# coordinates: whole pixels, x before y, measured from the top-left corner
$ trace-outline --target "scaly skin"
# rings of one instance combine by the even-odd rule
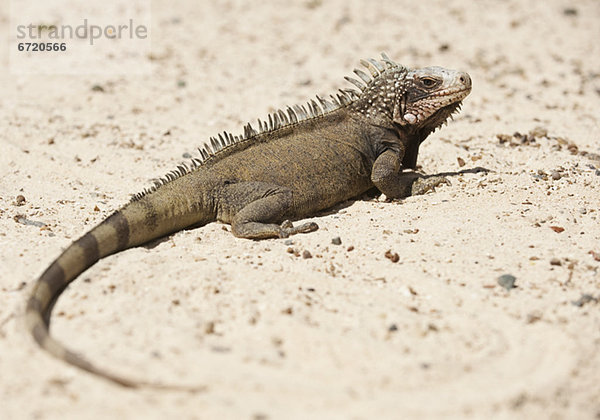
[[[27,325],[38,344],[57,358],[116,383],[129,387],[144,386],[179,388],[129,379],[98,368],[56,341],[49,334],[50,315],[55,302],[67,285],[101,258],[192,226],[198,226],[217,220],[231,224],[235,236],[252,239],[276,238],[317,230],[316,223],[307,223],[294,227],[289,220],[303,218],[359,195],[375,186],[389,198],[399,198],[432,186],[413,172],[402,172],[416,167],[419,145],[456,110],[472,88],[469,74],[436,67],[410,70],[394,63],[382,54],[383,60],[363,62],[372,77],[359,70],[354,71],[365,83],[349,79],[361,92],[343,92],[333,104],[321,102],[323,109],[309,105],[307,113],[297,108],[287,114],[280,112],[269,117],[271,123],[257,132],[248,126],[243,138],[216,141],[211,148],[201,150],[203,157],[194,161],[192,168],[181,167],[153,188],[135,196],[133,200],[72,244],[52,263],[35,284],[26,308]]]

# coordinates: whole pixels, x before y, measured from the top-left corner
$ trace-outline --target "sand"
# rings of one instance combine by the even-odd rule
[[[0,103],[0,417],[4,419],[187,418],[207,419],[540,418],[597,418],[600,413],[600,53],[600,2],[384,1],[375,2],[310,0],[294,2],[153,2],[149,74],[136,75],[127,67],[123,74],[33,75],[10,72],[6,42],[1,44]],[[392,203],[376,198],[352,201],[310,219],[321,226],[317,232],[284,240],[251,241],[233,238],[227,225],[213,223],[104,259],[69,286],[54,310],[52,330],[56,337],[97,364],[134,377],[203,388],[199,393],[124,389],[53,359],[35,345],[24,327],[24,305],[35,279],[65,247],[176,165],[210,136],[224,130],[240,133],[242,125],[282,106],[335,92],[362,58],[375,57],[382,51],[409,67],[437,65],[469,71],[474,88],[454,122],[432,135],[422,147],[419,162],[426,174],[447,174],[451,182],[432,193]],[[8,2],[4,0],[0,15],[1,39],[10,36]],[[507,291],[496,280],[505,273],[516,277],[516,287]],[[397,263],[386,257],[386,251],[399,254]]]

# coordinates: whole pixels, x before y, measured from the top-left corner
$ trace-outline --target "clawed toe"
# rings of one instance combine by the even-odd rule
[[[291,234],[302,233],[308,233],[316,231],[319,228],[317,224],[313,222],[308,222],[296,227],[292,228],[293,233]]]
[[[293,225],[289,220],[285,220],[281,225],[279,236],[281,238],[286,238],[292,235],[300,233],[307,233],[312,232],[318,230],[318,226],[316,223],[312,222],[305,223],[295,227]]]
[[[426,193],[431,191],[435,191],[436,187],[443,184],[450,185],[452,184],[446,177],[440,176],[432,176],[434,177],[419,178],[413,182],[411,194],[414,195],[422,195]]]

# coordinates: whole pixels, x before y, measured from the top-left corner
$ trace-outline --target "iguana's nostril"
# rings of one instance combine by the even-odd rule
[[[466,73],[461,73],[458,79],[460,83],[461,83],[469,87],[471,86],[471,80],[470,76]]]

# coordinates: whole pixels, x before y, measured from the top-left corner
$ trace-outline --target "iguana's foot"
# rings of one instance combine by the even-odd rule
[[[318,230],[318,226],[316,223],[312,222],[305,223],[301,225],[294,227],[291,221],[285,220],[280,227],[279,238],[286,238],[292,235],[300,233],[307,233],[312,232]]]
[[[433,176],[429,177],[420,177],[415,180],[412,185],[411,195],[422,195],[430,191],[435,191],[436,187],[442,184],[451,185],[450,181],[446,177],[440,176]]]
[[[280,227],[283,229],[289,229],[293,228],[293,223],[289,220],[285,220],[281,225]]]

